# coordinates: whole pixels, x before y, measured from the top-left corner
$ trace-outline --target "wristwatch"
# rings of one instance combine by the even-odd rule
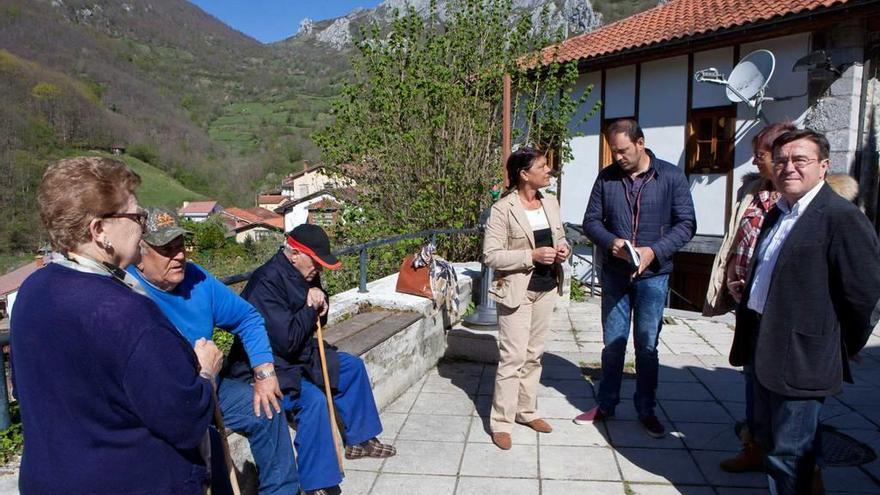
[[[262,380],[276,375],[274,368],[273,369],[257,371],[254,375],[255,379],[258,380]]]

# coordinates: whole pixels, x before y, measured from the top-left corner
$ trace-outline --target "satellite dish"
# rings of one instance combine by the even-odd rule
[[[729,75],[726,93],[728,98],[733,102],[749,103],[753,107],[753,101],[763,97],[764,90],[773,74],[775,66],[775,58],[772,52],[763,49],[752,52],[745,56]]]
[[[768,50],[761,49],[752,52],[745,56],[734,68],[727,78],[715,68],[710,68],[697,71],[694,76],[696,81],[724,85],[727,98],[733,103],[744,103],[755,110],[757,115],[761,115],[762,102],[773,99],[764,95],[764,91],[774,72],[775,60],[773,53]]]

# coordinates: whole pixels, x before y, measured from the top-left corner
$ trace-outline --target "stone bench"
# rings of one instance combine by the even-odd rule
[[[360,356],[387,340],[402,330],[417,322],[422,318],[421,314],[409,311],[405,312],[398,312],[381,309],[366,312],[359,313],[350,318],[329,326],[324,332],[324,340],[335,346],[341,351]]]

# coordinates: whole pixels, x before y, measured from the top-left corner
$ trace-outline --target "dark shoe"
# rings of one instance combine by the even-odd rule
[[[597,406],[577,416],[573,419],[573,423],[581,425],[590,424],[603,421],[614,416],[613,414],[609,414],[603,411]]]
[[[509,450],[512,446],[512,442],[511,437],[509,433],[499,432],[495,432],[491,434],[492,441],[495,445],[502,450]]]
[[[396,448],[391,445],[381,443],[376,437],[360,444],[346,447],[345,456],[348,459],[357,459],[365,457],[382,458],[390,457],[396,455]]]
[[[735,473],[750,472],[760,472],[764,470],[764,456],[763,451],[759,444],[749,437],[743,439],[743,448],[735,457],[723,460],[720,464],[721,469],[727,472]]]
[[[523,422],[517,421],[517,423],[531,428],[536,431],[540,433],[549,433],[553,430],[552,426],[548,424],[545,420],[541,419],[536,419],[529,422]]]
[[[662,438],[665,434],[665,428],[659,421],[656,416],[648,416],[644,418],[641,418],[640,421],[646,432],[650,436],[654,438]]]
[[[317,490],[304,492],[308,495],[338,495],[342,493],[341,488],[337,485],[332,487],[324,488]]]

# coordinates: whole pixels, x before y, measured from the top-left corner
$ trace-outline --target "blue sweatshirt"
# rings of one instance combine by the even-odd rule
[[[215,327],[230,331],[241,339],[252,368],[273,361],[273,357],[266,331],[263,316],[251,305],[201,267],[191,262],[186,263],[184,280],[174,289],[166,292],[149,283],[134,266],[129,266],[127,270],[139,280],[146,291],[168,318],[192,345],[200,338],[211,339]]]

